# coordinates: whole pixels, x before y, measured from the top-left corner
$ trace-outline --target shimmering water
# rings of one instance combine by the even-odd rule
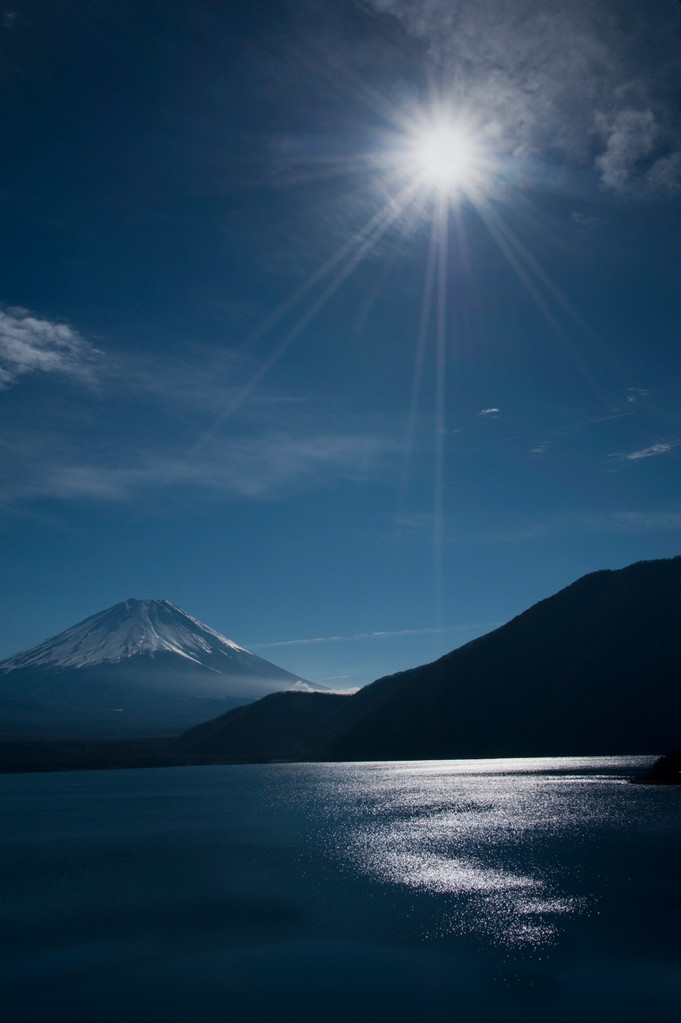
[[[642,761],[614,757],[559,760],[455,761],[329,765],[270,765],[11,776],[0,777],[4,811],[0,855],[4,1021],[63,1020],[264,1023],[279,1021],[475,1021],[650,1020],[676,1017],[681,1007],[681,869],[681,789],[633,786],[625,779],[642,769]]]

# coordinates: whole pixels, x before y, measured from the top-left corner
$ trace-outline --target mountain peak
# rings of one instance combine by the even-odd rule
[[[0,663],[0,698],[3,708],[2,730],[7,738],[22,733],[65,737],[150,735],[177,732],[230,708],[281,690],[304,686],[323,689],[252,653],[190,615],[166,599],[131,597]]]
[[[216,653],[249,653],[245,649],[199,621],[166,599],[130,598],[94,615],[69,629],[28,650],[20,652],[2,663],[0,673],[5,674],[17,669],[30,667],[79,668],[104,663],[116,663],[139,655],[152,657],[161,652],[172,653],[201,665],[207,657]]]

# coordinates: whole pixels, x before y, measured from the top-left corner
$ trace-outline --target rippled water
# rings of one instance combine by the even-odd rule
[[[4,811],[0,856],[4,1020],[244,1021],[381,1020],[574,1020],[647,1020],[681,1010],[679,911],[681,907],[681,790],[628,785],[627,778],[642,768],[641,758],[564,759],[251,766],[11,776],[0,777]]]

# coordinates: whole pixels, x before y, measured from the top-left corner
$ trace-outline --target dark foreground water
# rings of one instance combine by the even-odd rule
[[[0,846],[0,909],[3,944],[2,1015],[4,1023],[43,1021],[179,1023],[278,1021],[434,1021],[652,1021],[678,1018],[681,1002],[681,788],[630,786],[625,779],[642,768],[641,759],[594,758],[562,760],[456,761],[336,765],[271,765],[0,776],[3,810]]]

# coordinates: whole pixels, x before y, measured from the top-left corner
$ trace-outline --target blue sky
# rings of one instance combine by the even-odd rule
[[[681,7],[677,2],[517,0],[378,0],[211,2],[24,2],[0,10],[4,151],[0,163],[0,211],[4,241],[0,282],[1,658],[130,596],[168,598],[229,637],[306,678],[348,688],[433,658],[501,623],[588,571],[681,553],[679,346],[681,147],[678,77]]]

